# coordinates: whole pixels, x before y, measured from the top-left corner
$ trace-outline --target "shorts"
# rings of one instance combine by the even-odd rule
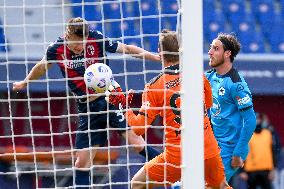
[[[223,163],[220,155],[219,154],[213,157],[205,160],[204,159],[205,176],[206,186],[211,187],[219,187],[222,182],[224,181],[225,175]]]
[[[153,181],[168,183],[166,184],[169,186],[177,181],[179,181],[181,178],[181,169],[179,165],[176,165],[168,163],[165,162],[164,153],[162,153],[150,161],[146,163],[144,167],[147,175],[150,180]]]
[[[79,115],[79,126],[76,133],[76,141],[75,143],[76,149],[81,149],[91,147],[97,145],[104,146],[107,140],[107,133],[108,127],[117,128],[119,132],[125,132],[127,127],[125,118],[121,111],[112,105],[107,102],[103,96],[93,101],[89,102],[89,106],[88,108],[87,103],[82,103],[78,102],[78,113],[85,113],[89,112],[90,114],[86,115]],[[110,112],[106,112],[109,108]],[[109,122],[109,126],[108,125]]]

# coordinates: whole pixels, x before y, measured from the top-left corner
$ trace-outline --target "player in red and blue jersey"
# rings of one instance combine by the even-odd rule
[[[118,129],[123,136],[128,138],[129,144],[135,144],[135,150],[145,157],[147,152],[147,155],[150,160],[160,153],[150,147],[145,148],[145,141],[141,136],[137,136],[131,129],[126,132],[127,126],[123,113],[115,106],[106,102],[104,94],[93,94],[93,92],[86,88],[83,77],[85,70],[89,65],[97,63],[109,63],[105,52],[130,54],[135,57],[142,58],[154,61],[160,61],[160,57],[138,47],[131,45],[127,45],[119,42],[115,42],[108,38],[98,31],[94,31],[90,30],[87,22],[81,18],[71,18],[68,22],[64,36],[58,38],[55,42],[51,43],[47,49],[45,56],[32,69],[28,75],[24,80],[13,84],[13,90],[21,90],[25,88],[29,81],[39,79],[52,65],[57,64],[60,68],[63,76],[67,79],[68,85],[71,91],[76,97],[78,106],[79,120],[79,126],[76,133],[76,159],[75,166],[76,170],[75,175],[75,185],[81,188],[89,188],[90,182],[90,168],[93,162],[97,148],[92,148],[105,145],[107,138],[107,129],[108,125]]]

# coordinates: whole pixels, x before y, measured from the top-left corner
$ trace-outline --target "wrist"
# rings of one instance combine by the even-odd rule
[[[22,81],[22,86],[23,84],[26,88],[28,81],[28,79],[26,79]]]

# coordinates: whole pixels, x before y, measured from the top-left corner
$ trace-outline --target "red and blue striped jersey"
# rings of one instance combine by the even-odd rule
[[[49,64],[55,63],[59,66],[63,76],[68,80],[68,85],[72,92],[73,93],[78,96],[86,95],[86,86],[84,82],[84,74],[85,70],[89,65],[97,63],[104,63],[108,64],[108,60],[106,58],[106,52],[115,53],[118,46],[118,42],[113,42],[110,38],[104,37],[102,33],[98,31],[90,31],[87,40],[84,50],[81,54],[76,54],[71,51],[67,46],[67,42],[63,37],[59,37],[55,42],[51,43],[47,49],[45,57]]]

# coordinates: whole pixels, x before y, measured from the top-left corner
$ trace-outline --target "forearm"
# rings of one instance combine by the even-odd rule
[[[147,129],[147,121],[145,116],[140,114],[136,115],[134,114],[132,110],[128,110],[126,113],[126,118],[128,122],[129,126],[131,126],[131,129],[136,133],[134,134],[141,135],[145,134],[145,133]]]
[[[161,61],[159,55],[156,55],[139,47],[133,45],[129,45],[123,44],[121,42],[118,52],[128,54],[132,56],[137,58],[144,59],[144,58],[148,60],[160,62]]]
[[[32,69],[24,80],[27,83],[32,80],[36,80],[38,79],[46,73],[46,70],[51,66],[49,65],[43,60],[39,62],[38,62]]]
[[[243,155],[242,152],[242,148],[247,145],[252,136],[256,126],[256,117],[253,108],[250,108],[250,109],[243,112],[241,112],[241,114],[244,120],[244,125],[241,132],[239,140],[234,150],[233,155],[236,156],[240,157]]]
[[[130,48],[132,52],[129,54],[133,54],[134,55],[138,58],[142,59],[144,58],[148,60],[156,61],[160,61],[161,60],[157,59],[157,55],[154,55],[154,54],[147,51],[141,48],[135,46],[131,46],[131,48]]]

